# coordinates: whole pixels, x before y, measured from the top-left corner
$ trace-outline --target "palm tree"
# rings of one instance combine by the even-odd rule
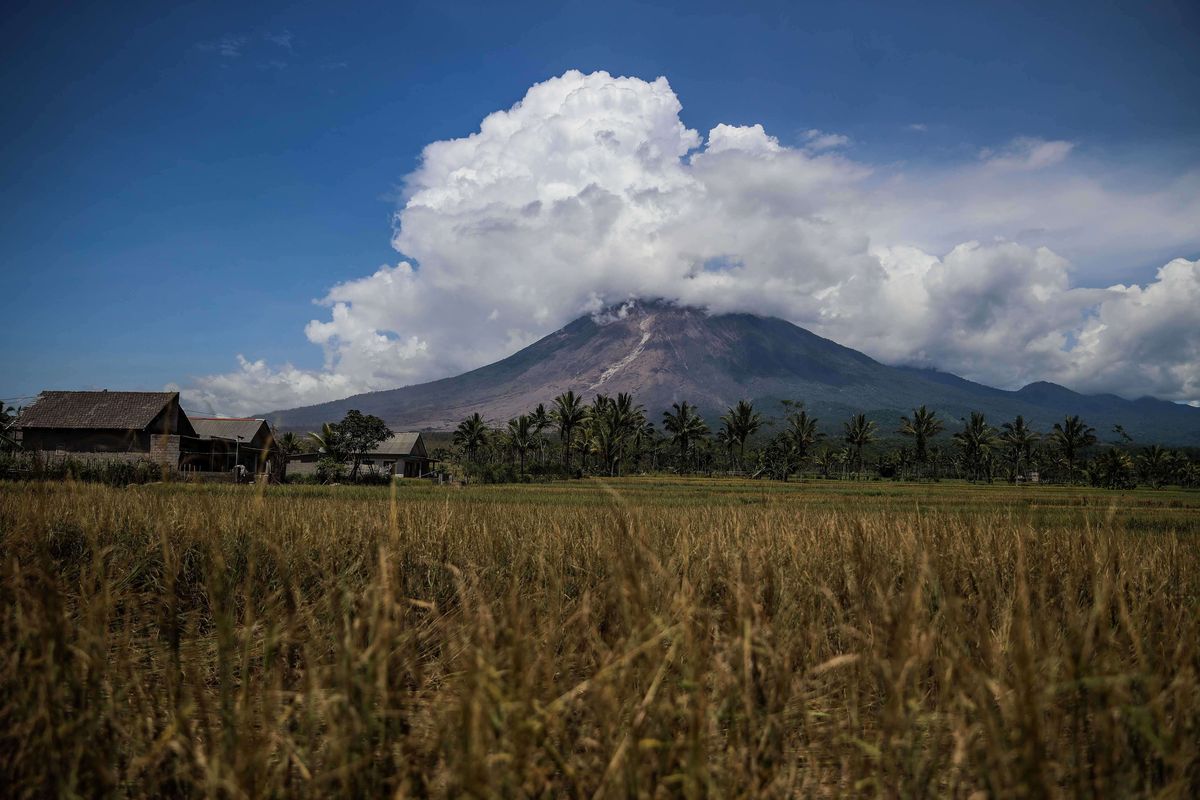
[[[453,438],[453,444],[464,448],[468,461],[474,461],[479,448],[485,444],[488,436],[488,429],[480,414],[476,412],[461,422],[454,431]]]
[[[576,396],[573,391],[569,390],[553,399],[555,406],[550,415],[559,432],[563,447],[564,469],[570,471],[570,456],[574,432],[587,417],[587,411],[581,398]]]
[[[696,408],[685,401],[672,404],[673,411],[663,412],[663,424],[666,431],[671,434],[673,443],[678,444],[680,451],[681,466],[686,468],[688,452],[692,443],[708,434],[709,430],[707,425],[704,421],[696,412]]]
[[[1022,415],[1018,415],[1012,422],[1003,423],[1000,438],[1013,469],[1013,477],[1024,472],[1022,471],[1031,464],[1033,456],[1033,449],[1040,435],[1032,430],[1026,423]]]
[[[844,423],[844,440],[846,444],[854,449],[855,455],[856,475],[862,471],[863,465],[862,452],[865,446],[873,441],[875,437],[876,423],[868,420],[865,414],[860,413],[851,417],[849,421]]]
[[[301,440],[294,432],[288,431],[279,436],[277,442],[281,452],[286,456],[294,454],[301,450]]]
[[[990,481],[991,475],[990,465],[992,452],[998,440],[995,428],[988,424],[983,413],[972,412],[970,421],[965,424],[963,431],[953,434],[954,443],[961,453],[970,471],[970,480],[973,481],[985,477]]]
[[[589,416],[590,433],[594,449],[604,464],[609,475],[619,475],[621,463],[624,457],[626,446],[642,427],[644,416],[641,406],[635,404],[630,393],[620,393],[615,400],[603,395],[597,397]]]
[[[329,423],[323,423],[322,428],[320,432],[310,432],[306,435],[317,445],[319,453],[330,453],[334,446],[337,435],[335,427]]]
[[[640,465],[642,454],[648,450],[651,457],[651,469],[657,469],[657,457],[659,446],[659,436],[654,424],[643,417],[643,421],[632,434],[632,441],[634,452],[634,464],[636,468]]]
[[[1143,450],[1136,460],[1137,468],[1140,479],[1156,488],[1160,488],[1167,483],[1171,475],[1175,470],[1175,458],[1171,452],[1157,444]]]
[[[754,411],[753,405],[745,400],[739,400],[735,406],[728,409],[726,414],[721,417],[727,437],[731,446],[737,445],[738,451],[738,464],[739,470],[744,469],[745,447],[747,439],[759,430],[762,424],[761,415]]]
[[[278,479],[282,482],[286,477],[286,473],[288,461],[288,457],[301,451],[302,447],[301,439],[293,431],[288,431],[276,437],[276,442],[282,457],[278,466]]]
[[[831,478],[831,471],[838,465],[839,461],[838,454],[833,448],[825,447],[814,457],[814,465],[821,470],[822,476],[826,479]]]
[[[902,416],[899,432],[903,435],[912,437],[914,441],[914,459],[919,467],[927,461],[929,453],[928,449],[929,441],[943,430],[943,423],[937,419],[936,412],[930,411],[923,404],[920,408],[914,409],[912,418]]]
[[[727,463],[732,465],[736,443],[736,439],[731,425],[729,421],[723,419],[722,427],[715,434],[714,439],[721,449],[725,451]]]
[[[1058,451],[1067,467],[1069,478],[1075,474],[1076,456],[1083,450],[1097,442],[1095,430],[1082,421],[1079,416],[1067,416],[1062,423],[1055,423],[1049,438],[1051,443]]]
[[[1096,486],[1112,489],[1130,489],[1136,486],[1135,466],[1133,460],[1128,454],[1116,447],[1110,447],[1098,455],[1087,467],[1087,473],[1091,483]]]
[[[818,419],[814,417],[809,417],[806,410],[801,409],[788,415],[785,433],[788,443],[794,454],[798,467],[809,457],[811,447],[825,435],[817,432]]]
[[[525,458],[528,451],[536,446],[535,440],[537,436],[535,432],[532,418],[528,415],[522,415],[508,421],[508,438],[511,445],[518,453],[520,466],[520,474],[525,475]]]
[[[635,403],[631,393],[618,393],[616,400],[610,405],[610,413],[613,417],[613,426],[621,432],[617,443],[615,465],[615,473],[619,475],[621,462],[624,458],[626,448],[630,440],[636,437],[638,432],[646,422],[644,408],[639,404]]]
[[[539,460],[544,466],[545,460],[545,440],[542,434],[551,424],[551,417],[544,404],[539,403],[533,411],[529,414],[533,434],[536,438],[536,442],[539,453]]]

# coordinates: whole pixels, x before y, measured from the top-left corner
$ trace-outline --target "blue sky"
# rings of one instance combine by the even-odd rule
[[[671,81],[683,124],[704,134],[719,124],[760,125],[784,147],[803,148],[812,128],[846,137],[847,159],[920,176],[1011,148],[1021,137],[1071,143],[1073,164],[1101,182],[1149,190],[1200,164],[1200,8],[1194,3],[930,3],[750,4],[688,2],[681,4],[219,4],[6,4],[0,33],[4,46],[0,242],[6,278],[1,301],[11,343],[0,354],[3,397],[19,397],[50,387],[158,388],[236,369],[235,354],[307,370],[328,369],[330,354],[304,336],[305,324],[330,315],[312,301],[400,259],[390,241],[405,176],[417,169],[424,145],[470,135],[487,114],[513,106],[534,85],[572,69]],[[1085,246],[1057,245],[1080,285],[1147,283],[1170,258],[1197,258],[1196,238],[1168,237],[1158,246],[1150,230],[1141,244],[1110,259]],[[518,344],[540,332],[532,327],[513,339]]]

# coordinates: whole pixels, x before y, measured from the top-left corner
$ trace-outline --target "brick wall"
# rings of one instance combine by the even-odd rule
[[[151,435],[150,448],[148,459],[156,463],[175,469],[179,468],[180,460],[180,437],[176,435],[157,435]]]
[[[180,437],[176,435],[151,435],[149,452],[136,450],[116,451],[98,451],[34,448],[46,459],[69,459],[77,461],[111,461],[128,462],[149,461],[168,468],[173,471],[178,470],[180,463]]]

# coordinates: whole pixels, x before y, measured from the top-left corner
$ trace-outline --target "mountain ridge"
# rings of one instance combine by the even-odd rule
[[[711,422],[739,399],[750,399],[768,416],[779,413],[781,400],[799,400],[829,427],[853,413],[863,412],[883,422],[923,404],[935,409],[950,422],[982,410],[995,425],[1022,413],[1030,423],[1045,430],[1068,414],[1079,414],[1103,436],[1118,423],[1139,441],[1179,445],[1200,445],[1200,410],[1150,397],[1128,400],[1112,395],[1084,395],[1048,381],[1036,381],[1016,390],[997,389],[947,372],[911,366],[890,366],[779,318],[744,313],[710,314],[700,309],[657,301],[635,301],[605,312],[579,318],[508,357],[460,375],[394,389],[371,392],[311,406],[268,412],[264,416],[283,429],[315,429],[323,422],[339,419],[351,408],[380,416],[394,429],[448,430],[475,411],[497,425],[569,389],[590,399],[596,393],[632,392],[654,422],[672,403],[687,399]]]

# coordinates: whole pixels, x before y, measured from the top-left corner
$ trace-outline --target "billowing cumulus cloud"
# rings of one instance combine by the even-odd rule
[[[1088,286],[1088,265],[1103,271],[1166,250],[1188,253],[1200,248],[1200,174],[1181,174],[1162,186],[1132,189],[1099,164],[1079,160],[1072,143],[1022,138],[956,165],[909,170],[863,163],[846,156],[844,137],[811,129],[798,147],[787,146],[760,125],[718,125],[704,136],[682,123],[681,104],[667,82],[572,72],[533,86],[515,107],[488,115],[475,134],[426,146],[418,169],[407,177],[392,242],[402,258],[361,278],[337,284],[321,302],[329,311],[304,331],[325,353],[324,369],[311,372],[242,358],[238,371],[199,379],[188,397],[193,404],[229,411],[255,411],[308,403],[450,375],[501,358],[576,317],[633,297],[663,297],[712,309],[778,315],[890,363],[926,364],[1004,387],[1050,378],[1079,389],[1195,401],[1200,393],[1200,272],[1198,262],[1172,260],[1146,285]]]

